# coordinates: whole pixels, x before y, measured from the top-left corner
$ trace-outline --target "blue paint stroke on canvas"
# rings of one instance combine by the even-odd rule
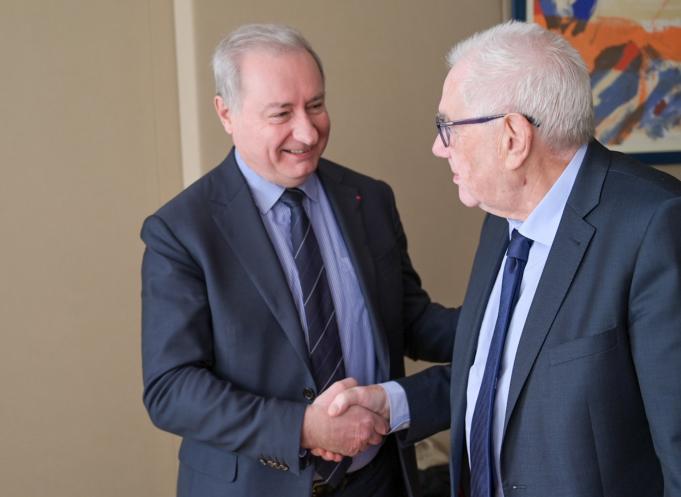
[[[559,32],[579,50],[590,69],[594,96],[597,137],[605,143],[612,145],[622,144],[633,135],[644,137],[651,143],[664,140],[672,132],[681,133],[681,20],[664,16],[667,2],[662,1],[651,10],[650,18],[635,20],[626,17],[626,5],[613,13],[611,1],[609,15],[599,15],[598,0],[559,1],[555,0],[535,0],[535,20],[548,28]],[[681,142],[672,148],[681,149]]]

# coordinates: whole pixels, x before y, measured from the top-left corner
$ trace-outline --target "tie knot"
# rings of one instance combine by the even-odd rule
[[[511,238],[507,251],[507,257],[511,257],[519,260],[526,261],[528,260],[529,251],[533,242],[532,240],[521,235],[515,228],[512,233]]]
[[[297,188],[288,188],[281,194],[280,200],[291,209],[296,208],[301,208],[302,206],[303,198],[305,197],[305,193],[301,190]]]

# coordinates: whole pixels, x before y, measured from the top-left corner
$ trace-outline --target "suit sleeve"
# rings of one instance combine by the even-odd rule
[[[408,428],[400,433],[400,442],[406,445],[415,443],[450,427],[451,420],[450,411],[450,379],[451,367],[447,365],[438,365],[396,381],[405,389],[410,415],[410,424]]]
[[[631,286],[629,314],[629,330],[633,358],[654,445],[661,467],[664,479],[664,496],[681,495],[681,226],[681,198],[676,198],[663,203],[650,222],[638,255]]]
[[[144,403],[154,424],[162,429],[184,437],[211,444],[217,447],[257,459],[263,457],[274,459],[286,465],[296,474],[300,471],[299,456],[300,436],[306,404],[272,398],[265,398],[243,390],[214,374],[211,368],[213,364],[211,316],[205,280],[201,268],[163,220],[155,215],[145,221],[141,235],[146,245],[142,267],[142,350],[144,385]]]

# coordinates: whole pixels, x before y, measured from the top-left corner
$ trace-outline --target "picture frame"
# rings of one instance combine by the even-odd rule
[[[650,165],[681,164],[681,10],[671,2],[612,0],[512,0],[512,18],[537,23],[564,36],[581,54],[591,74],[596,124],[596,138],[609,148],[630,154]]]

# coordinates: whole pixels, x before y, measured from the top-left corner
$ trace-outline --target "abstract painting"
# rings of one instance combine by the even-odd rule
[[[591,74],[597,138],[608,147],[635,155],[640,159],[651,164],[681,163],[681,0],[513,0],[513,18],[535,22],[564,36],[582,55]]]

